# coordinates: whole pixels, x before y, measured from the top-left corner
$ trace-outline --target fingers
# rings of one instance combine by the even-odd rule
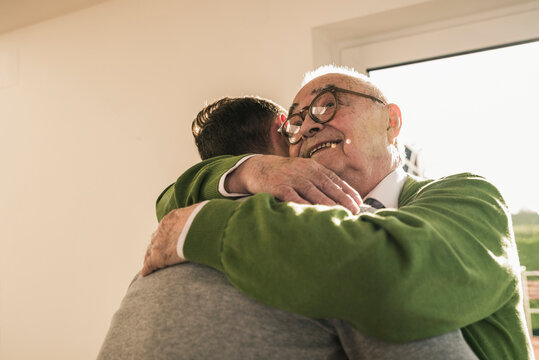
[[[152,237],[152,241],[148,247],[145,255],[144,260],[143,267],[141,272],[142,276],[145,276],[160,268],[164,267],[160,258],[159,254],[155,251],[153,251],[154,247],[154,240],[155,236]]]
[[[317,181],[315,181],[301,177],[301,178],[297,177],[292,186],[297,194],[309,204],[315,204],[331,206],[337,205],[337,201],[336,203],[319,185]]]
[[[144,261],[143,267],[141,271],[142,276],[146,276],[153,272],[153,271],[157,270],[157,266],[156,268],[153,263],[152,264],[148,257],[147,256]]]
[[[237,171],[248,192],[255,194],[262,192],[266,192],[283,201],[291,201],[303,204],[318,204],[332,206],[337,204],[345,207],[355,214],[359,213],[359,206],[362,202],[360,194],[333,172],[311,159],[295,158],[286,158],[269,155],[262,155],[248,159]]]
[[[173,233],[173,237],[169,236],[170,233],[160,227],[153,235],[150,243],[147,249],[144,259],[143,267],[141,271],[142,276],[146,276],[151,273],[159,269],[185,261],[178,256],[176,246],[177,242],[177,238],[173,238],[176,234]]]
[[[359,205],[362,204],[362,200],[358,192],[332,172],[326,178],[322,178],[319,185],[322,192],[336,203],[345,207],[355,214],[359,213]]]
[[[146,276],[156,270],[157,269],[149,260],[147,255],[144,260],[143,267],[141,271],[141,273],[143,277]]]
[[[359,213],[359,205],[361,201],[360,195],[347,184],[341,181],[337,182],[343,186],[338,185],[329,178],[323,175],[318,174],[314,179],[307,179],[303,177],[297,177],[288,183],[275,188],[273,194],[276,198],[282,201],[289,201],[304,204],[315,204],[331,206],[340,205],[348,209],[355,214]]]
[[[356,205],[360,205],[363,204],[363,201],[360,194],[351,186],[347,183],[341,179],[339,177],[339,181],[338,184],[347,195],[350,196],[353,201]]]
[[[295,190],[293,186],[285,185],[281,185],[275,189],[273,196],[277,199],[284,202],[293,202],[301,204],[309,205],[316,204],[315,202],[311,202],[307,200],[303,197]],[[317,190],[315,186],[310,186],[313,188]]]
[[[164,248],[157,246],[153,243],[151,243],[146,253],[142,270],[141,271],[142,276],[145,276],[159,269],[163,268],[167,266],[176,264],[181,262],[181,260],[175,251],[173,252]]]
[[[355,214],[359,213],[359,206],[362,202],[361,198],[358,192],[333,172],[321,165],[313,161],[306,162],[301,158],[302,162],[301,166],[308,166],[300,171],[308,176],[305,181],[297,180],[295,186],[298,193],[304,198],[312,204],[319,204],[332,206],[337,204],[345,207]]]
[[[187,220],[192,212],[197,208],[198,204],[184,208],[176,209],[171,211],[161,219],[157,229],[152,236],[150,244],[145,255],[143,267],[141,273],[145,276],[158,269],[168,266],[180,263],[186,260],[178,255],[178,242],[181,232],[185,225]]]
[[[345,188],[338,185],[328,178],[317,180],[313,186],[314,190],[310,190],[308,194],[302,194],[305,198],[313,204],[319,204],[331,206],[336,205],[340,205],[348,209],[355,214],[359,213],[359,204],[353,197],[344,191]]]

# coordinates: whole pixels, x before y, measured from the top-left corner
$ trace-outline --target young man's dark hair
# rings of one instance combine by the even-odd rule
[[[245,97],[231,98],[225,97],[203,108],[197,115],[192,124],[192,132],[200,155],[203,160],[212,157],[222,155],[238,155],[248,153],[270,154],[275,153],[271,130],[272,125],[282,114],[286,114],[286,110],[272,101],[256,97]]]

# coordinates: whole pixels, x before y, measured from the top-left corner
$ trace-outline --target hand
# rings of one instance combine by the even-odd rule
[[[359,193],[333,172],[311,159],[297,158],[289,158],[271,155],[260,155],[248,159],[226,178],[225,186],[228,191],[238,193],[248,193],[255,194],[263,192],[269,193],[281,201],[290,201],[302,204],[341,205],[347,208],[355,214],[359,213],[359,206],[362,202]]]
[[[168,266],[180,263],[186,260],[178,256],[177,249],[178,239],[185,224],[191,213],[197,205],[193,205],[188,207],[173,210],[163,217],[157,229],[152,235],[151,241],[146,252],[142,272],[143,277],[158,269]]]

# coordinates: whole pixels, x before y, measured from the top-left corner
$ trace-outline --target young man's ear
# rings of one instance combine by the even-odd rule
[[[387,105],[388,106],[389,114],[387,133],[389,143],[393,143],[398,136],[402,125],[402,120],[400,108],[395,104],[392,103]]]
[[[289,145],[285,138],[277,131],[281,126],[286,119],[286,115],[282,114],[275,118],[270,129],[270,139],[273,150],[272,153],[276,155],[289,157],[289,150],[288,152]]]

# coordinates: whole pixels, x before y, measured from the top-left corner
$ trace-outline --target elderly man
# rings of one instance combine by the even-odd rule
[[[389,342],[409,342],[461,329],[467,343],[479,359],[528,359],[533,357],[523,318],[518,257],[507,210],[499,192],[483,178],[470,174],[459,174],[436,180],[418,180],[402,173],[397,148],[397,139],[401,126],[400,109],[388,103],[380,91],[360,75],[330,72],[310,80],[298,93],[281,130],[290,143],[290,160],[265,155],[252,157],[238,165],[238,158],[222,159],[212,166],[200,169],[198,184],[176,194],[183,206],[199,200],[193,189],[204,196],[218,181],[228,193],[259,193],[242,202],[215,200],[171,212],[148,248],[143,273],[186,259],[211,266],[224,273],[234,286],[263,303],[310,317],[342,319],[364,334]],[[353,213],[343,208],[302,205],[308,203],[335,204],[335,197],[326,193],[340,191],[333,173],[357,190],[366,203],[382,209],[363,213],[351,205],[347,206]],[[330,171],[330,175],[314,176],[313,161]],[[296,202],[278,202],[270,194],[277,198]],[[354,196],[347,194],[349,201],[354,203]]]

